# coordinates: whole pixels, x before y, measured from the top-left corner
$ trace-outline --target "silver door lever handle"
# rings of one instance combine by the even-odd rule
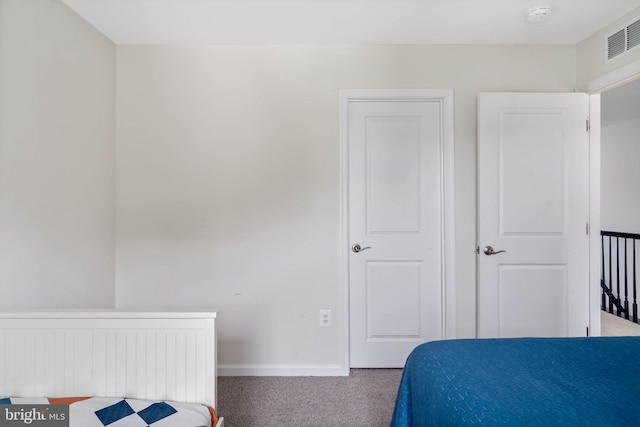
[[[352,247],[352,251],[355,253],[357,253],[371,248],[370,246],[364,247],[362,247],[358,244],[354,244]]]
[[[506,250],[501,250],[495,251],[493,247],[491,246],[485,246],[483,250],[484,254],[489,255],[493,255],[501,253],[506,252]]]

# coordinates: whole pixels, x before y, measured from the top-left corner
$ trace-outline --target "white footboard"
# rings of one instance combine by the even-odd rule
[[[216,335],[215,326],[216,312],[65,311],[61,312],[22,312],[0,313],[0,396],[31,397],[100,396],[201,403],[216,407]]]

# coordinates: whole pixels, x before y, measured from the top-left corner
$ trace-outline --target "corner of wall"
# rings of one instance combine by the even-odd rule
[[[640,49],[637,49],[607,63],[605,60],[605,41],[607,36],[614,31],[640,17],[640,6],[636,8],[608,25],[586,39],[576,45],[576,73],[577,87],[581,90],[588,90],[589,83],[599,78],[617,71],[636,62],[640,61]]]

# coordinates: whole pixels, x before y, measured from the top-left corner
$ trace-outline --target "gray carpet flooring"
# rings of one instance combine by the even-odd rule
[[[391,417],[402,369],[352,369],[349,377],[218,377],[218,415],[225,417],[225,426],[230,427],[322,427],[337,426],[360,427],[388,427]],[[602,312],[602,335],[640,335],[640,326],[607,313]]]
[[[640,336],[640,325],[613,314],[601,310],[601,336]]]
[[[402,369],[352,369],[349,377],[218,377],[218,414],[225,418],[225,427],[319,427],[338,426],[361,427],[385,427],[389,426],[400,378],[402,373]]]

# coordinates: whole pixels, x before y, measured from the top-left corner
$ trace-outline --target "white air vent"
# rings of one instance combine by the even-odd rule
[[[627,50],[630,50],[636,46],[640,45],[640,20],[639,20],[626,27],[627,33]]]
[[[614,59],[639,46],[640,46],[640,18],[632,23],[609,35],[606,40],[606,63]]]
[[[623,53],[626,51],[626,45],[625,29],[622,29],[607,38],[607,59],[610,60]]]

